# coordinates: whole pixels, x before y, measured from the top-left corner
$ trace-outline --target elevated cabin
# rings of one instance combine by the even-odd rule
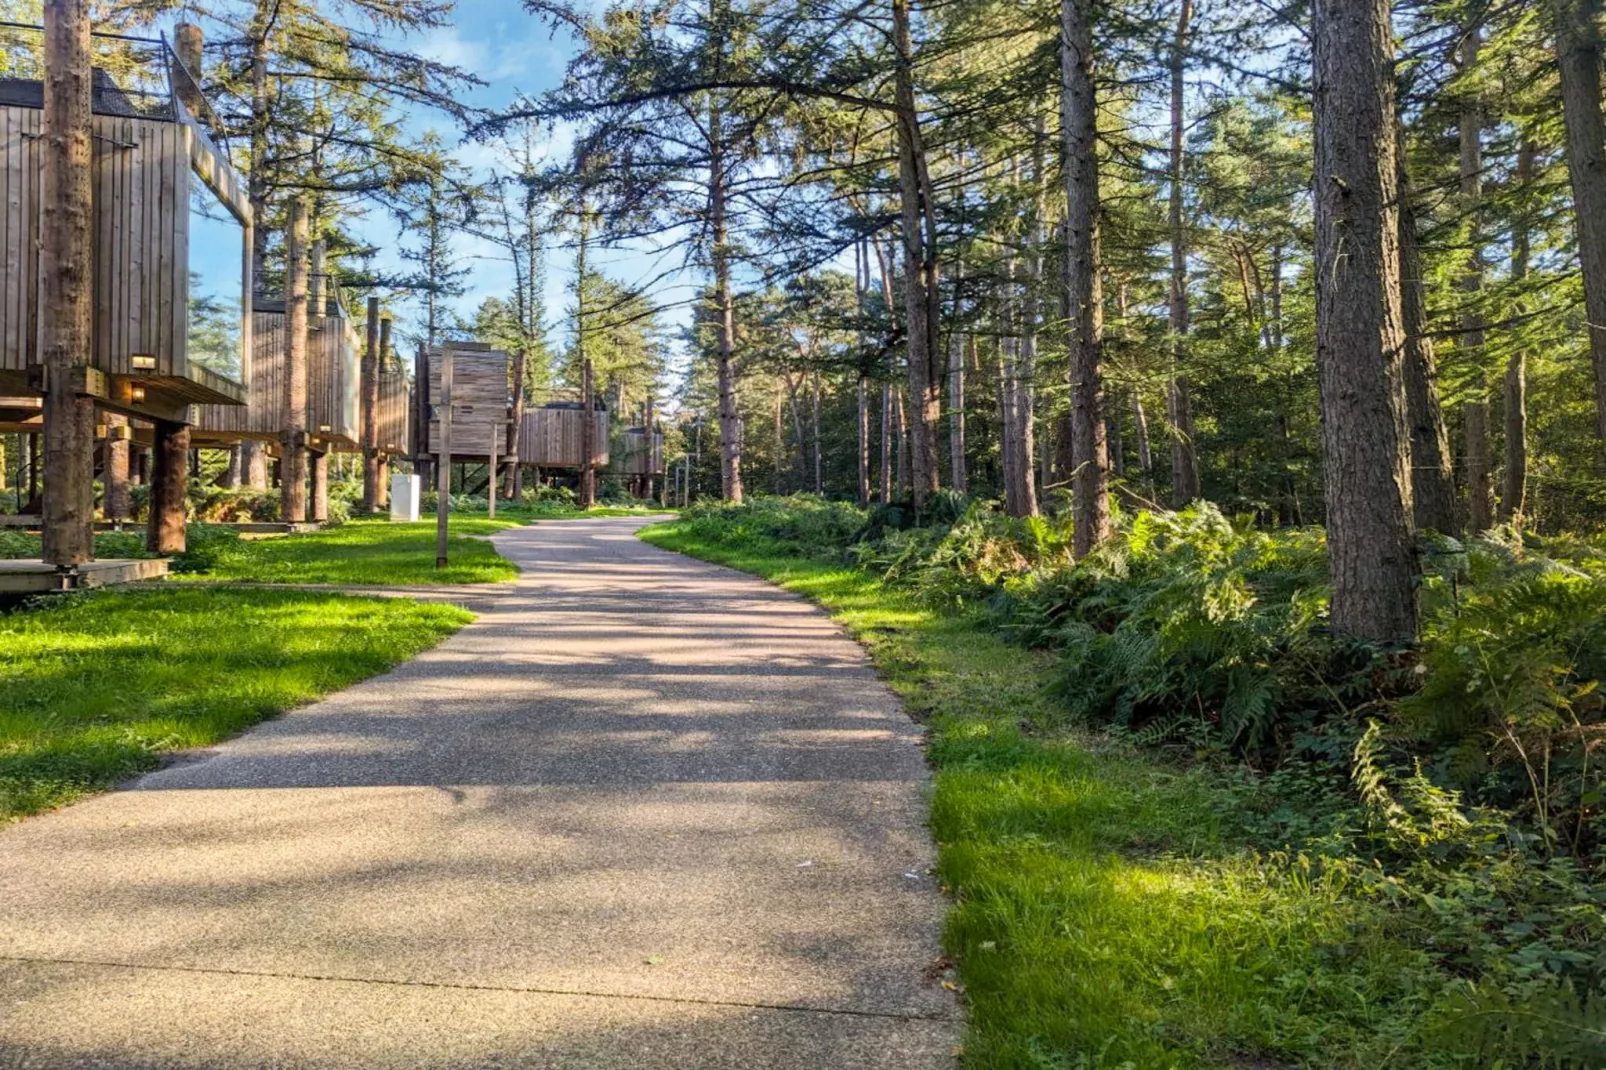
[[[73,384],[107,409],[136,417],[185,423],[188,405],[240,406],[248,399],[241,365],[242,337],[248,331],[250,210],[242,182],[219,143],[219,128],[195,81],[164,41],[95,33],[92,42],[93,348],[84,382]],[[38,28],[0,23],[0,397],[38,397],[44,389],[38,308],[41,290],[39,245],[42,220],[43,38]]]
[[[411,413],[413,405],[412,384],[405,372],[399,368],[381,369],[379,381],[376,442],[380,453],[391,456],[403,456],[411,453]]]
[[[619,452],[610,465],[611,470],[622,476],[656,476],[664,473],[663,434],[658,428],[634,427],[624,430],[618,437]]]
[[[525,409],[519,435],[519,463],[546,469],[580,469],[584,455],[582,442],[584,413],[581,402],[554,400],[542,407]],[[609,412],[599,406],[590,415],[593,422],[593,464],[599,469],[609,465]]]
[[[443,359],[449,351],[452,358],[452,405],[449,448],[453,461],[487,461],[494,446],[499,457],[504,450],[511,411],[510,381],[512,361],[509,354],[480,343],[452,342],[440,347],[420,351],[417,381],[425,385],[419,399],[421,417],[417,422],[420,431],[413,454],[437,459],[442,445],[439,407],[441,399]]]
[[[309,301],[307,352],[307,428],[314,450],[352,450],[360,448],[360,365],[362,348],[339,289],[330,284],[322,301]],[[254,301],[251,357],[247,373],[248,404],[241,406],[210,405],[198,408],[191,442],[202,446],[231,444],[246,438],[275,443],[287,425],[286,402],[289,332],[283,297],[258,295]]]

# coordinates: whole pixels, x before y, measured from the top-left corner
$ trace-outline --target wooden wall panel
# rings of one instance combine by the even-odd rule
[[[505,352],[478,348],[463,349],[452,347],[453,362],[452,419],[452,453],[454,457],[489,455],[493,434],[502,434],[497,440],[499,452],[504,447],[510,407],[509,379],[511,359]],[[428,355],[429,397],[432,404],[439,404],[443,350],[435,350]],[[431,419],[428,429],[428,447],[431,452],[438,452],[440,440],[439,422]]]
[[[519,458],[521,463],[554,468],[580,468],[582,455],[583,410],[577,408],[546,408],[526,409],[520,431]],[[595,446],[592,462],[600,468],[609,464],[609,414],[601,409],[592,413]]]
[[[311,437],[334,440],[334,449],[351,448],[358,443],[357,379],[360,373],[355,337],[346,318],[308,316],[308,427]],[[286,360],[288,344],[287,318],[283,312],[268,311],[253,314],[253,350],[249,364],[249,404],[245,406],[196,406],[196,430],[246,438],[276,439],[285,425]]]
[[[410,419],[412,396],[410,381],[403,371],[397,369],[381,372],[379,380],[378,434],[377,439],[379,449],[383,452],[397,455],[410,453]]]
[[[620,434],[620,454],[613,463],[614,471],[624,475],[657,475],[663,472],[663,436],[659,431],[649,437],[644,431],[632,429]]]
[[[193,134],[174,122],[96,114],[93,118],[92,240],[94,248],[94,365],[107,373],[187,378],[186,341],[188,321],[189,201],[191,183],[202,181],[192,174]],[[40,210],[42,112],[34,108],[0,105],[0,371],[23,371],[37,361],[38,249]],[[135,353],[156,356],[157,369],[135,371],[130,360]]]

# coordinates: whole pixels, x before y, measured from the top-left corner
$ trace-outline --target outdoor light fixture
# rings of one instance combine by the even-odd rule
[[[131,366],[136,370],[154,370],[157,366],[157,360],[154,355],[146,354],[133,354],[131,357]]]
[[[133,386],[130,393],[131,400],[135,402],[143,402],[146,396],[146,392],[144,388],[139,386]]]
[[[327,424],[321,424],[317,426],[320,433],[326,433],[331,431],[331,425]]]

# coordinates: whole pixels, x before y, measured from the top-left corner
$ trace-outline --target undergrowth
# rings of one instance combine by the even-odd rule
[[[1319,529],[1267,532],[1231,522],[1211,507],[1122,517],[1115,542],[1082,562],[1070,561],[1068,526],[1045,518],[1005,518],[984,504],[941,501],[937,523],[915,528],[902,513],[799,498],[692,508],[677,524],[648,531],[653,541],[778,578],[841,612],[912,702],[933,712],[932,757],[939,774],[933,814],[945,877],[958,898],[948,940],[966,983],[973,1018],[966,1063],[981,1066],[1606,1066],[1606,888],[1602,879],[1602,707],[1597,688],[1606,659],[1606,555],[1588,540],[1537,540],[1501,532],[1467,543],[1425,542],[1421,644],[1395,650],[1342,641],[1327,629],[1325,547]]]

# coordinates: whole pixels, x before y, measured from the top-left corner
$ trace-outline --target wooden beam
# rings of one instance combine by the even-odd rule
[[[40,254],[40,329],[42,358],[47,371],[44,419],[46,476],[42,509],[43,561],[61,568],[76,566],[93,558],[93,398],[72,388],[72,379],[89,366],[92,353],[93,264],[92,255],[92,150],[90,22],[88,0],[47,0],[44,7],[45,51],[41,249]]]

